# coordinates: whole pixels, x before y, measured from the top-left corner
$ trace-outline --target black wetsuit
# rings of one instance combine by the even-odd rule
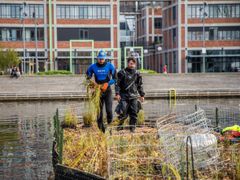
[[[135,126],[137,121],[138,103],[137,98],[138,100],[138,93],[143,98],[145,94],[143,88],[142,77],[138,71],[134,69],[126,68],[118,72],[117,77],[117,82],[115,87],[116,89],[116,95],[120,95],[121,99],[119,103],[123,112],[122,113],[119,117],[121,121],[120,125],[123,124],[124,120],[126,119],[129,114],[130,118],[130,128]]]
[[[110,63],[104,62],[106,63],[102,64],[96,63],[91,65],[88,69],[86,73],[88,79],[92,78],[93,73],[97,84],[101,84],[108,83],[108,87],[106,91],[103,93],[102,93],[100,101],[100,112],[97,118],[98,127],[104,132],[105,132],[105,128],[103,122],[103,105],[105,104],[106,111],[107,117],[107,121],[109,125],[111,123],[113,118],[112,107],[112,99],[113,101],[112,94],[111,85],[115,84],[116,78],[116,72],[114,66]]]

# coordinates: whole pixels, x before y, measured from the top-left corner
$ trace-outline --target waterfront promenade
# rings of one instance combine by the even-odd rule
[[[240,73],[226,73],[212,74],[173,74],[165,75],[161,74],[153,75],[143,75],[144,86],[147,98],[167,98],[169,89],[172,88],[176,89],[177,95],[179,97],[187,97],[191,98],[196,97],[240,97]],[[81,99],[85,97],[85,89],[83,85],[84,76],[77,75],[75,76],[24,76],[18,79],[12,79],[7,76],[0,76],[0,101],[36,100],[42,100]]]

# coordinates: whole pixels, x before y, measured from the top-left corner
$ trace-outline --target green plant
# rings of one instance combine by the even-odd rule
[[[48,76],[53,75],[71,75],[73,74],[69,71],[63,70],[60,70],[56,71],[52,71],[40,72],[36,74],[39,75],[50,75]]]
[[[145,115],[143,110],[141,110],[138,112],[137,119],[138,117],[137,124],[138,125],[143,125],[145,121]]]
[[[147,74],[157,74],[157,72],[153,70],[150,70],[143,69],[139,70],[140,73]]]
[[[92,126],[94,121],[96,118],[95,114],[88,111],[89,112],[85,112],[83,116],[83,122],[86,127]]]
[[[68,128],[75,128],[77,127],[77,123],[78,121],[77,117],[74,113],[73,110],[69,109],[69,111],[68,109],[64,117],[64,121],[62,122],[62,126]]]
[[[20,62],[20,60],[17,52],[14,51],[16,50],[10,49],[5,50],[7,51],[3,51],[3,49],[0,49],[0,70],[4,71],[8,68],[11,68],[13,66],[18,66]]]

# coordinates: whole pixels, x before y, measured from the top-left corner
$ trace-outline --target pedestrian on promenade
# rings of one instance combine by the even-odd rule
[[[95,83],[101,86],[101,89],[102,93],[100,99],[100,112],[97,118],[98,128],[104,132],[105,132],[105,129],[103,121],[103,107],[105,103],[105,105],[107,117],[107,123],[109,124],[111,123],[113,118],[112,107],[112,100],[113,102],[112,94],[111,85],[115,84],[116,80],[116,71],[114,66],[110,62],[106,62],[106,55],[105,51],[101,50],[100,50],[97,57],[97,63],[91,65],[88,69],[86,73],[88,81],[89,80],[90,80],[94,73]]]
[[[167,74],[167,65],[165,64],[163,68],[163,73],[166,74]]]

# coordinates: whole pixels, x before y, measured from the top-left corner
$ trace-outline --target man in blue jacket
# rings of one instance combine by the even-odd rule
[[[90,65],[86,73],[87,75],[87,79],[91,79],[94,73],[95,82],[99,85],[101,85],[101,87],[102,93],[100,101],[100,113],[98,116],[97,121],[99,129],[101,129],[105,133],[105,129],[103,121],[103,105],[105,104],[108,125],[112,122],[113,117],[112,108],[112,94],[111,85],[115,84],[116,80],[116,71],[114,67],[111,63],[105,61],[106,59],[106,55],[105,51],[101,50],[100,50],[97,57],[97,63]]]

